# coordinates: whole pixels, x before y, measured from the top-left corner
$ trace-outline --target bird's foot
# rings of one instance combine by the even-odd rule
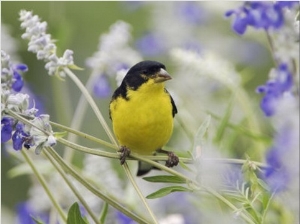
[[[170,167],[177,166],[179,162],[179,159],[173,152],[167,151],[160,149],[158,150],[157,151],[157,152],[164,153],[168,155],[168,159],[165,164],[165,166]]]
[[[167,155],[168,155],[168,159],[165,164],[165,166],[170,167],[177,166],[179,162],[179,158],[172,152],[168,152]]]
[[[126,159],[130,154],[130,150],[125,146],[121,146],[121,147],[118,152],[119,152],[121,153],[120,158],[121,165],[123,165],[125,163]]]

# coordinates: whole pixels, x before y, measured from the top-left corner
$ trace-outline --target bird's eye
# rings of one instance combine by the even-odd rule
[[[143,70],[142,73],[143,74],[147,75],[148,74],[148,70]]]

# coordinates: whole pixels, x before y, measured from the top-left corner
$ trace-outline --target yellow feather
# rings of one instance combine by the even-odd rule
[[[127,91],[128,100],[121,97],[118,97],[111,102],[110,107],[111,115],[113,123],[113,130],[121,146],[125,146],[134,152],[141,154],[152,154],[155,150],[159,149],[165,145],[171,137],[173,126],[172,106],[169,94],[164,89],[164,83],[155,83],[153,79],[149,79],[146,83],[142,84],[136,91],[129,89]]]

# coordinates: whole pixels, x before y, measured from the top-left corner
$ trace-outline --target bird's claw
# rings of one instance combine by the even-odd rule
[[[179,162],[179,158],[172,152],[167,152],[168,158],[168,159],[165,164],[165,166],[170,167],[177,166]]]
[[[130,154],[130,150],[125,146],[121,146],[121,147],[118,152],[119,152],[121,153],[120,158],[120,162],[122,166],[124,163],[125,163],[126,159]]]

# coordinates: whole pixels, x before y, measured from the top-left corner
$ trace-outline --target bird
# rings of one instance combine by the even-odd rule
[[[163,150],[162,147],[166,145],[172,135],[173,129],[173,119],[178,110],[172,97],[165,87],[165,81],[170,80],[171,76],[166,70],[165,64],[155,61],[146,60],[138,63],[130,68],[122,81],[121,85],[114,91],[109,106],[109,116],[112,121],[113,130],[120,146],[120,161],[123,166],[131,151],[140,155],[154,155],[157,153],[166,153],[168,156],[165,166],[169,167],[175,166],[179,163],[179,159],[173,152]],[[137,176],[143,175],[149,172],[154,167],[139,161]]]

